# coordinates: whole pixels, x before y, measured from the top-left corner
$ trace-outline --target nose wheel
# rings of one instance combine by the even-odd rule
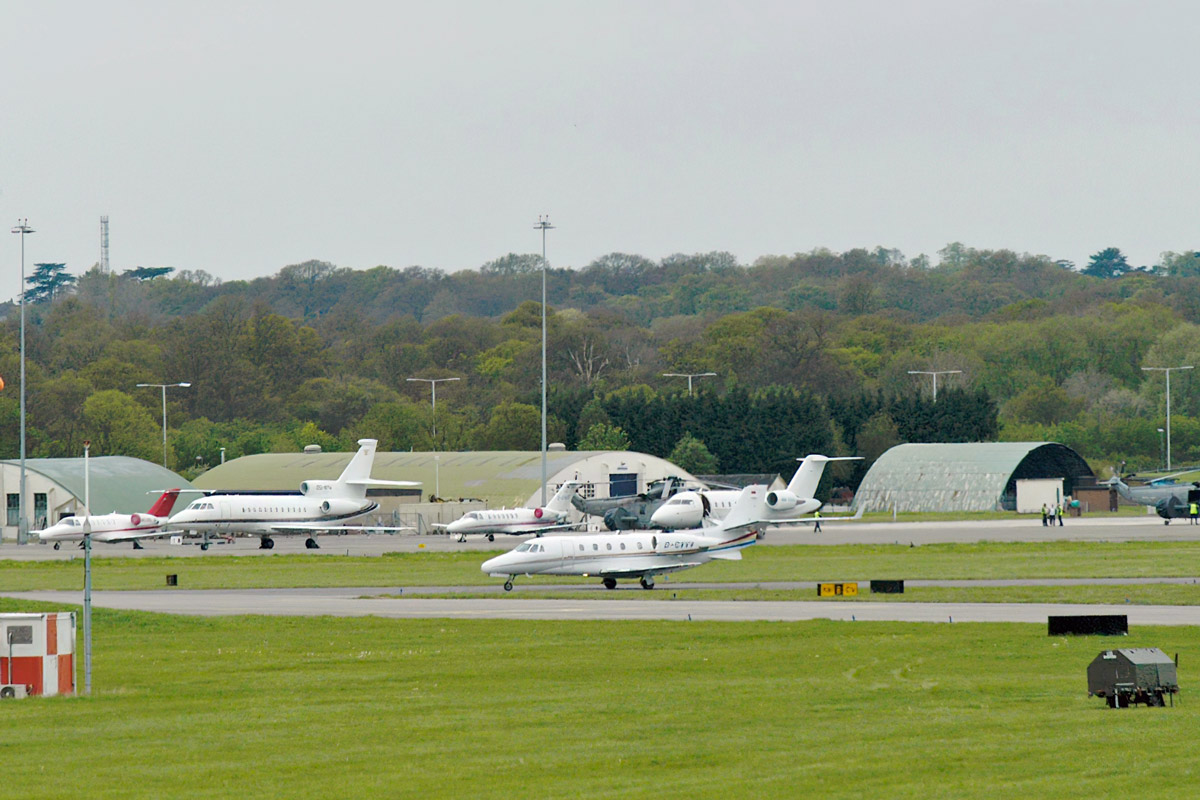
[[[52,545],[54,550],[59,550],[61,546],[61,542],[56,542]]]
[[[504,583],[503,587],[506,592],[511,592],[513,588],[513,582],[511,578]]]

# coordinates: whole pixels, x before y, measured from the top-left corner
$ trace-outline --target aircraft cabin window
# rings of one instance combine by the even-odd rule
[[[620,543],[620,548],[621,550],[625,550],[626,548],[625,543],[621,542],[623,543]]]
[[[595,551],[599,549],[598,547],[598,543],[593,543],[593,550]]]
[[[637,546],[638,550],[642,550],[643,549],[643,545],[641,541],[637,542]]]
[[[612,550],[612,546],[611,543],[606,543],[606,549],[611,551]]]
[[[584,551],[585,550],[585,546],[583,544],[579,544],[579,549],[580,551]]]

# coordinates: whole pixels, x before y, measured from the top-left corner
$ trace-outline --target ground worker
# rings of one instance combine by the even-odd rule
[[[1063,508],[1061,504],[1056,505],[1055,513],[1057,517],[1059,527],[1063,526]]]
[[[1195,525],[1198,521],[1198,514],[1200,514],[1200,504],[1194,501],[1189,503],[1189,524]]]
[[[814,520],[814,532],[820,532],[821,530],[820,522],[821,516],[819,511],[815,511],[813,516]]]
[[[1046,527],[1048,524],[1048,519],[1049,513],[1047,505],[1044,502],[1041,509],[1042,523],[1043,527]]]

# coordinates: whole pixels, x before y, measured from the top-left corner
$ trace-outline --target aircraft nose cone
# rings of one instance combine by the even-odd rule
[[[503,564],[505,556],[500,556],[494,557],[484,562],[481,566],[481,571],[487,574],[497,571]]]

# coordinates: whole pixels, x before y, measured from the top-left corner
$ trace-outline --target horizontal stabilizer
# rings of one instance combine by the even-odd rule
[[[375,487],[386,487],[405,488],[418,487],[422,486],[422,482],[406,481],[394,481],[364,478],[346,480],[345,484],[354,486]]]
[[[715,559],[732,560],[742,560],[742,553],[740,549],[736,550],[710,551],[710,556]]]

